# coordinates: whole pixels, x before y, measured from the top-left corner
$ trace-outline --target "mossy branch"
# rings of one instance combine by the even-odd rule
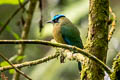
[[[0,44],[39,44],[46,45],[50,46],[63,48],[68,49],[72,51],[76,51],[85,56],[96,62],[98,64],[109,74],[113,73],[112,72],[110,68],[105,64],[103,63],[105,62],[103,62],[96,57],[89,53],[84,50],[81,49],[77,47],[64,44],[57,43],[53,43],[49,41],[37,40],[0,40]],[[80,60],[76,58],[74,58],[77,60]],[[78,53],[78,55],[79,55],[79,54]]]
[[[112,80],[120,80],[120,51],[114,59],[113,66],[112,64],[113,73],[110,75],[111,79]]]

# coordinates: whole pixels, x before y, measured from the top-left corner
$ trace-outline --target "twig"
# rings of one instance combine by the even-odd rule
[[[9,61],[8,60],[6,57],[1,54],[0,55],[0,56],[12,66],[16,71],[25,77],[29,80],[33,80],[30,78],[25,74],[16,67]]]
[[[42,31],[43,25],[43,0],[39,0],[39,6],[41,14],[41,16],[40,14],[41,18],[39,22],[40,33]],[[46,0],[44,0],[44,1],[45,1]]]
[[[74,50],[77,51],[83,55],[89,58],[94,61],[98,64],[109,74],[113,73],[112,72],[110,68],[100,60],[98,58],[91,54],[81,49],[74,46],[72,46],[64,44],[57,43],[53,43],[49,41],[37,40],[0,40],[0,44],[41,44],[50,46],[63,48],[68,49],[74,51]]]
[[[48,7],[48,0],[38,0],[39,2],[39,6],[40,14],[39,27],[40,32],[43,30],[45,22],[46,22],[46,19],[48,19],[48,12],[49,14],[48,10],[49,12]]]
[[[40,32],[42,31],[44,27],[44,23],[46,22],[46,18],[48,17],[48,9],[47,11],[48,7],[48,0],[37,0],[39,1],[39,5],[40,15],[39,26],[40,30],[39,28]]]
[[[0,30],[0,34],[1,34],[10,22],[19,11],[30,1],[28,0],[22,4],[22,6],[15,10],[17,11],[13,12],[13,14],[9,17],[5,23],[1,28]]]
[[[25,7],[23,5],[20,0],[18,0],[20,7],[22,7],[23,8],[23,12],[26,11]],[[22,6],[23,6],[23,7]]]
[[[112,15],[113,19],[112,21],[112,25],[110,26],[112,26],[109,32],[108,37],[108,41],[110,41],[110,39],[111,39],[113,34],[115,30],[116,22],[116,16],[114,12],[112,10],[110,6],[109,9],[109,10]]]
[[[17,68],[20,68],[30,66],[36,65],[42,63],[46,62],[55,58],[59,56],[61,54],[57,53],[46,57],[44,57],[44,58],[32,61],[25,62],[20,64],[17,64],[13,65]],[[3,66],[5,67],[0,67],[0,71],[3,71],[8,70],[14,68],[11,66]]]

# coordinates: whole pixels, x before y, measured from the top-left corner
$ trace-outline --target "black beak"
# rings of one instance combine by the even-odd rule
[[[47,21],[47,23],[53,23],[53,21]]]

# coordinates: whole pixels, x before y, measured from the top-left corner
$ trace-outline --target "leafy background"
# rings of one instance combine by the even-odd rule
[[[89,4],[88,0],[47,0],[48,2],[48,4],[46,6],[47,9],[44,9],[45,13],[49,14],[45,16],[44,27],[40,33],[39,29],[40,11],[37,3],[36,8],[32,22],[31,29],[30,27],[29,35],[28,39],[33,39],[31,40],[37,39],[46,40],[50,40],[53,38],[52,35],[52,25],[50,24],[48,24],[45,22],[55,15],[58,14],[63,14],[73,22],[79,28],[84,45],[85,44],[87,36],[88,26],[88,8]],[[60,64],[59,59],[55,59],[48,62],[34,66],[26,67],[22,69],[25,73],[29,75],[33,80],[77,80],[79,79],[79,75],[77,65],[78,64],[74,61],[68,61],[66,60],[64,64]],[[120,7],[119,5],[120,1],[118,0],[110,0],[110,4],[117,17],[116,25],[116,29],[112,38],[110,42],[109,41],[109,45],[107,57],[107,65],[111,67],[113,60],[113,59],[120,49],[120,25]],[[23,26],[20,26],[19,23],[22,15],[26,18],[26,14],[22,14],[22,12],[21,10],[12,20],[7,27],[0,36],[1,41],[2,40],[6,39],[9,40],[13,40],[20,39],[20,37]],[[55,49],[54,48],[42,45],[40,45],[28,44],[26,49],[25,52],[24,61],[29,61],[39,59],[45,56],[55,53]],[[18,0],[0,0],[0,27],[1,27],[13,12],[19,7],[19,3]],[[18,49],[18,45],[14,45],[10,44],[11,45],[5,44],[1,44],[0,47],[0,53],[4,54],[6,57],[10,58],[16,54]],[[13,72],[14,71],[5,71],[6,75],[7,77],[8,75],[9,80],[11,80]],[[1,65],[2,66],[3,61],[0,57]],[[24,7],[28,8],[28,4]],[[24,80],[24,79],[21,75],[21,79],[22,79]],[[21,2],[24,2],[24,0],[21,0]]]

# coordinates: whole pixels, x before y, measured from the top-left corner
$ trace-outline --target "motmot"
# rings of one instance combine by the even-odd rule
[[[82,49],[83,49],[83,44],[81,39],[79,30],[77,28],[68,18],[63,15],[56,15],[51,19],[53,20],[48,21],[48,23],[52,23],[53,25],[53,38],[54,38],[56,42],[70,45],[78,47]],[[81,64],[79,61],[78,64],[79,70],[81,70]]]

